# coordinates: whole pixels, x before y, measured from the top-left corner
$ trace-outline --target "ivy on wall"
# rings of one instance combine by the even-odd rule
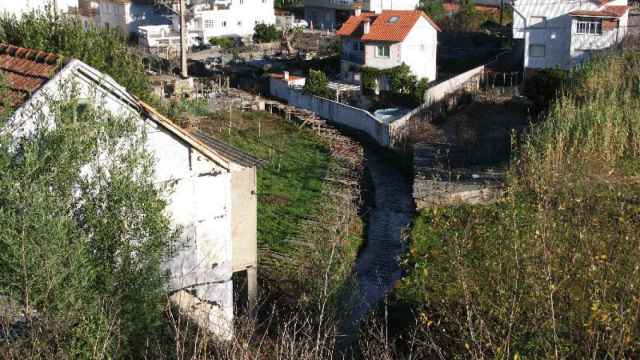
[[[379,91],[382,98],[396,104],[413,107],[417,106],[423,102],[424,94],[428,88],[428,79],[419,79],[412,73],[410,67],[404,63],[396,67],[385,69],[381,69],[370,67],[363,67],[360,69],[362,88],[363,93],[370,96],[374,95],[379,87],[379,83],[384,77],[389,85],[389,89],[384,91]]]

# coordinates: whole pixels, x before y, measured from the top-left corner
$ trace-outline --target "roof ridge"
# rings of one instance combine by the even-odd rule
[[[0,55],[4,54],[10,56],[47,64],[50,65],[57,65],[62,58],[62,56],[54,53],[46,52],[46,51],[20,47],[13,45],[5,43],[0,43]]]

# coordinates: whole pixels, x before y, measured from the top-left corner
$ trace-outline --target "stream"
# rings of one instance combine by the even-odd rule
[[[374,189],[375,202],[368,216],[367,242],[360,253],[355,266],[356,291],[349,304],[350,314],[345,320],[341,328],[343,336],[338,343],[338,348],[346,348],[352,346],[357,339],[359,324],[384,298],[388,291],[392,289],[395,282],[401,278],[401,271],[398,261],[403,251],[402,236],[404,231],[410,226],[415,209],[414,201],[412,195],[410,179],[396,167],[392,164],[391,160],[385,158],[369,145],[365,145],[366,166],[371,176],[372,185]]]

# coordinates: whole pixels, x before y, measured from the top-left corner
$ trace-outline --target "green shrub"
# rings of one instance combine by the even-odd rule
[[[537,116],[547,111],[552,104],[552,103],[560,94],[563,82],[567,79],[568,75],[566,71],[558,69],[543,69],[538,71],[533,75],[525,80],[523,91],[523,94],[529,98],[533,102],[532,111],[533,115]]]
[[[235,39],[231,37],[213,37],[209,39],[209,43],[214,46],[218,46],[223,49],[229,49],[233,47],[235,43]]]
[[[13,340],[3,339],[0,351],[10,357],[73,358],[141,358],[157,336],[166,303],[166,277],[162,265],[166,258],[166,251],[176,237],[165,214],[166,205],[163,195],[153,182],[153,160],[145,149],[145,141],[135,120],[114,118],[100,109],[93,109],[77,114],[77,101],[66,102],[50,101],[51,119],[36,113],[32,118],[37,125],[29,137],[14,139],[5,134],[0,137],[0,226],[0,292],[27,314],[26,334]],[[122,139],[129,139],[129,149],[122,150]],[[55,127],[47,126],[52,118]]]
[[[253,38],[254,42],[259,43],[263,43],[274,42],[280,40],[281,35],[277,28],[272,24],[268,24],[260,23],[255,25]]]
[[[331,98],[331,93],[328,87],[328,80],[324,72],[317,70],[313,70],[311,69],[305,83],[304,88],[304,92],[310,94],[321,97],[326,98]]]
[[[47,12],[37,12],[25,13],[22,17],[0,16],[0,41],[18,46],[52,52],[68,57],[76,58],[109,75],[133,94],[146,100],[151,98],[150,84],[140,58],[128,50],[125,36],[119,31],[93,27],[86,30],[76,16],[64,16],[54,17]]]

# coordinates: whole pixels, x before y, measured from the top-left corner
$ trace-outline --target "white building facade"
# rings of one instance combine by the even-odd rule
[[[52,0],[2,0],[0,3],[0,14],[7,13],[16,16],[20,16],[25,13],[35,10],[43,10],[48,7],[52,7],[55,3],[57,9],[54,9],[60,13],[65,13],[78,5],[78,0],[56,0],[55,2]]]
[[[187,27],[190,33],[194,33],[201,37],[205,42],[214,37],[231,36],[245,37],[253,35],[255,25],[262,23],[262,24],[275,25],[276,20],[273,0],[216,0],[194,5],[189,7]],[[179,20],[177,16],[173,16],[173,22],[174,26],[179,26]]]
[[[379,69],[388,69],[404,64],[408,65],[412,73],[420,79],[436,80],[437,74],[437,35],[440,29],[424,12],[418,10],[404,11],[391,11],[385,10],[379,13],[359,13],[349,18],[337,32],[342,38],[341,71],[348,78],[353,74],[357,73],[359,68],[364,66]]]
[[[29,94],[15,93],[23,98],[6,124],[14,136],[29,136],[35,125],[34,119],[51,114],[48,108],[49,99],[64,100],[71,89],[81,101],[119,116],[133,117],[139,121],[141,131],[146,133],[146,147],[155,159],[154,181],[159,187],[167,190],[167,213],[174,226],[182,228],[181,239],[166,267],[169,272],[169,295],[181,308],[193,314],[197,321],[221,338],[230,338],[233,334],[233,272],[246,270],[250,279],[249,292],[255,294],[256,253],[255,234],[256,219],[255,166],[251,157],[245,154],[237,155],[238,161],[227,155],[233,152],[240,154],[238,150],[230,150],[228,145],[223,153],[177,126],[147,105],[135,98],[108,76],[77,60],[72,59],[63,64],[58,63],[60,58],[55,55],[0,44],[0,70],[11,75],[11,81],[25,81],[34,85]],[[23,73],[15,64],[26,66],[25,62],[31,62],[34,68],[49,66],[46,78]],[[242,250],[234,259],[234,246]],[[239,233],[238,224],[242,224],[243,228]],[[245,215],[253,218],[240,218]]]
[[[513,6],[514,12],[513,37],[524,41],[524,68],[531,69],[558,68],[567,70],[586,60],[594,53],[611,48],[623,40],[627,32],[629,8],[626,0],[515,0]]]

